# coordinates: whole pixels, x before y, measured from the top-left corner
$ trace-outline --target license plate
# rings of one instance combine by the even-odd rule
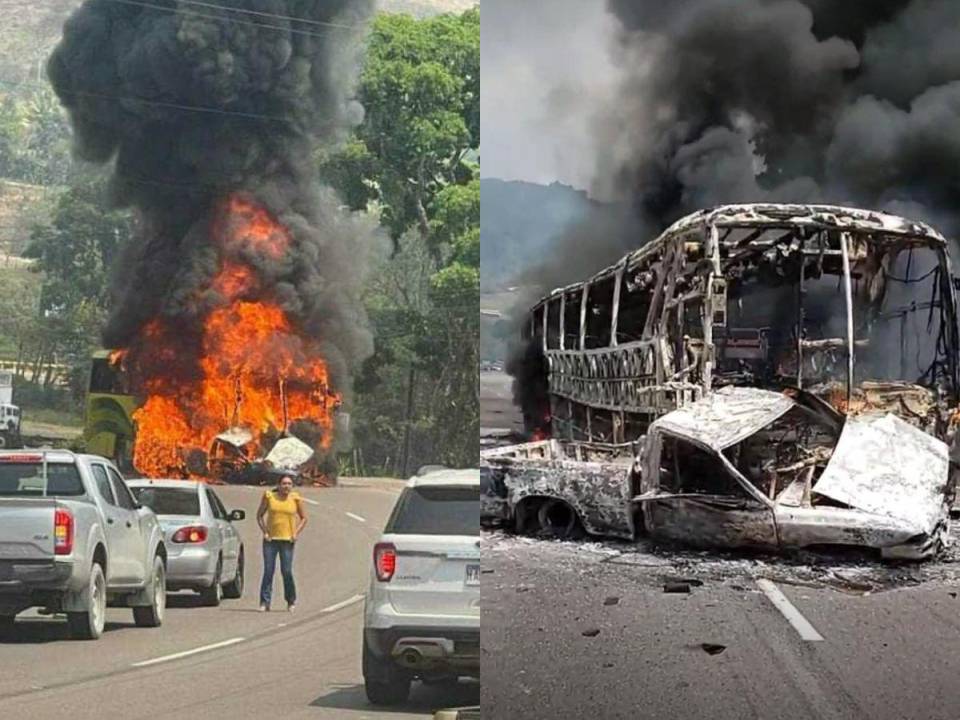
[[[465,585],[480,585],[480,564],[471,564],[466,566]]]

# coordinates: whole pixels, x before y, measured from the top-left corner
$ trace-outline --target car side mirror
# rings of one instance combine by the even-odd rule
[[[231,522],[236,521],[241,521],[245,519],[246,515],[245,511],[240,509],[236,509],[230,512],[229,519]]]

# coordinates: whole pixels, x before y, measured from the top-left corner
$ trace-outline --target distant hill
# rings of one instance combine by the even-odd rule
[[[562,232],[574,224],[587,218],[598,206],[581,191],[558,183],[547,186],[532,183],[488,178],[481,180],[481,280],[484,290],[490,290],[516,283],[523,271],[544,261],[544,253]]]

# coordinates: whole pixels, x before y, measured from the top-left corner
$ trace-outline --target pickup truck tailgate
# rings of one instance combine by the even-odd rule
[[[52,560],[54,556],[54,515],[57,501],[52,498],[18,498],[14,499],[0,498],[0,560]]]

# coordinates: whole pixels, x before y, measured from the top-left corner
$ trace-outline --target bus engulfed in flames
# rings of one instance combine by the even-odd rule
[[[261,268],[284,263],[291,240],[290,232],[265,209],[247,196],[233,195],[219,205],[210,229],[218,270],[198,288],[187,304],[191,312],[156,316],[142,327],[133,343],[115,357],[130,377],[141,407],[134,414],[136,430],[133,458],[134,467],[146,477],[188,477],[227,480],[258,464],[281,438],[294,436],[313,450],[315,459],[325,457],[333,445],[334,415],[342,399],[330,386],[327,366],[317,341],[298,328],[281,303],[277,287]],[[311,467],[316,475],[323,471],[315,460]]]

